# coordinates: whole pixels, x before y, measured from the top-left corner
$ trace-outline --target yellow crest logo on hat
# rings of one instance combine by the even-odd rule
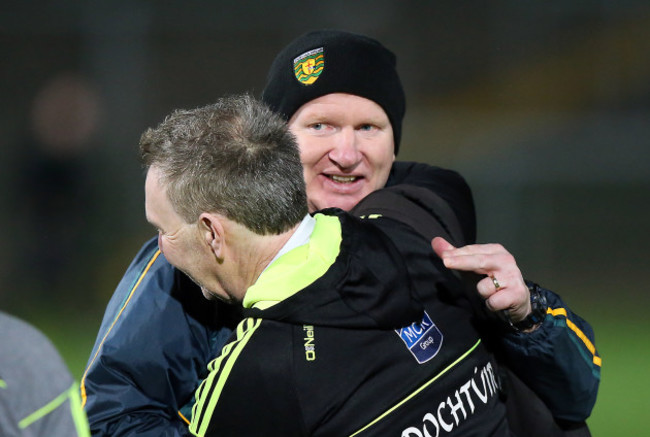
[[[306,85],[312,84],[318,79],[324,68],[324,60],[323,47],[314,49],[304,53],[294,59],[293,63],[294,73],[295,76],[298,81]]]

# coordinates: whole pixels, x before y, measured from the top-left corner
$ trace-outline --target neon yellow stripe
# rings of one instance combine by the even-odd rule
[[[7,385],[5,381],[1,379],[0,380],[0,388],[6,389],[7,387]]]
[[[481,342],[480,338],[472,347],[447,367],[408,396],[361,429],[350,435],[352,437],[359,434],[377,423],[403,405],[426,388],[450,370],[463,360],[478,347]]]
[[[117,321],[128,304],[131,298],[145,276],[161,252],[157,250],[137,281],[115,319],[106,333],[97,349],[97,350],[83,376],[81,382],[81,394],[82,400],[81,404],[82,408],[86,406],[87,398],[85,384],[85,380],[88,372],[92,366],[100,351],[106,339],[115,325]]]
[[[559,308],[553,309],[549,307],[546,313],[555,317],[558,316],[565,316],[567,325],[575,334],[581,340],[592,355],[592,360],[594,364],[600,367],[602,366],[602,359],[596,355],[596,348],[586,335],[568,318],[567,312],[565,308]]]
[[[70,406],[73,419],[77,433],[78,437],[90,437],[90,431],[87,418],[82,406],[80,396],[77,385],[73,384],[69,390]]]
[[[197,393],[197,401],[193,408],[192,422],[190,426],[190,430],[200,436],[205,435],[215,408],[226,381],[236,360],[252,334],[261,323],[261,319],[254,320],[249,318],[241,321],[236,330],[237,334],[237,339],[226,346],[223,350],[221,356],[212,361],[208,366],[210,373],[201,385]],[[214,390],[208,401],[206,408],[205,406],[203,417],[199,417],[202,408],[206,401],[203,398],[210,393],[212,386]],[[226,362],[220,370],[220,366],[225,358]],[[198,424],[194,420],[195,418],[200,421]],[[249,327],[253,320],[254,325]]]
[[[262,319],[254,319],[248,318],[239,323],[237,330],[237,339],[228,345],[231,348],[224,348],[221,355],[212,361],[208,366],[210,373],[200,386],[197,392],[197,401],[193,408],[192,421],[190,425],[190,431],[196,435],[200,436],[204,436],[211,421],[212,414],[215,409],[224,386],[237,359],[257,328],[261,325]],[[204,410],[203,417],[199,418],[199,414],[206,401],[207,405]],[[211,397],[206,400],[204,397],[211,392],[213,388]],[[226,362],[220,370],[220,365],[225,358]]]
[[[36,421],[48,414],[54,410],[64,402],[65,402],[69,395],[69,390],[60,394],[54,399],[48,403],[44,406],[38,409],[24,418],[18,422],[19,429],[24,429]]]

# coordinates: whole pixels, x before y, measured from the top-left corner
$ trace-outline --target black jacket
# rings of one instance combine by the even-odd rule
[[[183,436],[188,434],[184,418],[189,419],[196,387],[207,374],[206,363],[216,356],[234,326],[230,307],[218,304],[216,309],[204,300],[197,286],[170,265],[157,248],[157,239],[153,238],[145,244],[131,263],[109,302],[81,384],[82,397],[93,435]],[[589,325],[572,312],[556,294],[546,291],[549,304],[555,311],[539,330],[527,336],[504,336],[503,346],[519,374],[535,392],[544,394],[544,400],[556,417],[578,422],[589,416],[595,402],[600,376],[599,358],[593,346],[593,332]],[[455,172],[422,164],[397,162],[393,166],[387,185],[408,184],[424,187],[444,200],[458,219],[458,226],[469,244],[474,241],[476,229],[473,201],[469,188],[462,177]],[[547,379],[562,382],[562,391],[546,383]],[[541,365],[543,372],[537,372]]]
[[[456,304],[455,291],[462,287],[460,281],[442,266],[425,239],[404,224],[392,220],[361,221],[337,210],[327,210],[317,216],[317,224],[309,244],[292,250],[275,261],[249,290],[244,301],[247,316],[219,357],[209,364],[210,373],[198,391],[190,429],[198,435],[231,436],[274,434],[285,436],[422,435],[424,427],[433,435],[465,436],[510,436],[504,404],[500,394],[497,365],[484,346],[472,322],[472,309]]]

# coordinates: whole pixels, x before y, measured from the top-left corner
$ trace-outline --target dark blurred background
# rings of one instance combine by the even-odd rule
[[[647,274],[650,215],[650,7],[648,0],[482,1],[171,1],[6,1],[0,7],[0,290],[0,308],[24,318],[43,329],[59,347],[77,378],[81,377],[107,301],[135,252],[153,233],[144,220],[143,176],[136,156],[139,135],[174,109],[205,105],[223,94],[247,91],[259,96],[272,58],[290,40],[306,31],[326,26],[373,35],[398,55],[398,66],[409,101],[399,159],[422,161],[459,170],[471,184],[476,198],[480,242],[500,242],[515,254],[524,275],[558,292],[594,326],[603,363],[601,394],[590,423],[595,436],[644,434],[646,428],[642,419],[650,406],[650,354]]]

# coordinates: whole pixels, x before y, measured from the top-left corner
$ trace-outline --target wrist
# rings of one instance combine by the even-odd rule
[[[546,317],[547,311],[547,303],[546,298],[537,284],[531,281],[525,280],[526,284],[529,290],[530,297],[531,311],[524,319],[514,322],[507,316],[507,320],[510,327],[513,331],[526,333],[531,332],[538,328]]]

